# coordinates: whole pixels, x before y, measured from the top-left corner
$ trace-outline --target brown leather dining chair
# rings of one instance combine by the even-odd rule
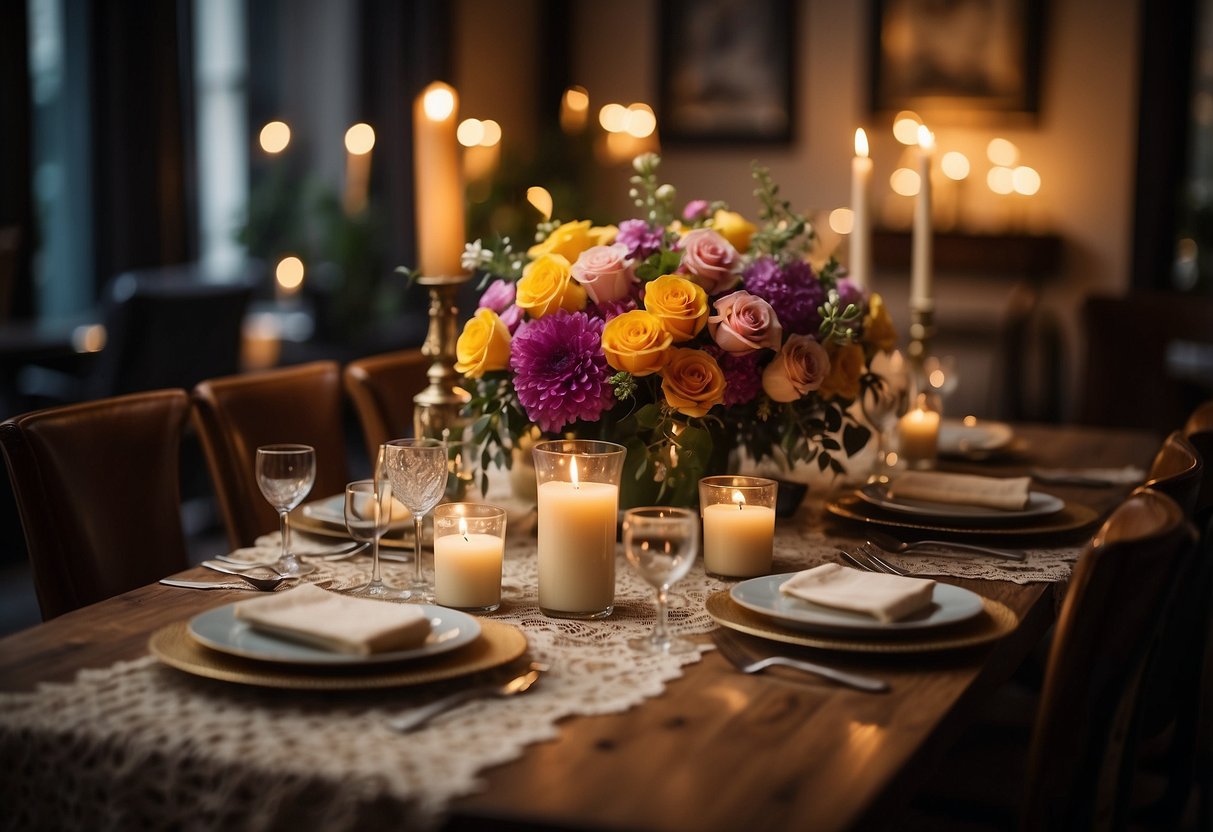
[[[349,395],[362,428],[368,459],[373,463],[379,446],[390,440],[410,435],[413,428],[414,396],[422,390],[428,382],[427,372],[432,362],[419,348],[382,354],[355,360],[346,366],[343,375],[345,389]]]
[[[1123,828],[1130,809],[1137,748],[1141,733],[1142,690],[1156,656],[1159,637],[1171,613],[1176,590],[1196,557],[1196,533],[1180,506],[1169,497],[1146,487],[1133,492],[1107,519],[1077,563],[1057,625],[1029,754],[1022,822],[1026,830]]]
[[[1213,521],[1213,400],[1200,404],[1189,416],[1183,429],[1184,435],[1201,456],[1205,464],[1205,471],[1201,489],[1197,501],[1196,512],[1199,523]]]
[[[1192,517],[1195,511],[1205,472],[1201,455],[1181,431],[1175,431],[1167,436],[1153,460],[1144,486],[1166,494],[1179,504],[1187,516]]]
[[[278,517],[257,486],[255,467],[256,448],[265,444],[296,443],[314,446],[316,453],[316,478],[308,499],[316,499],[342,493],[349,478],[342,417],[342,396],[339,364],[332,361],[320,361],[291,367],[207,380],[198,384],[193,390],[194,420],[205,454],[231,547],[250,546],[257,537],[278,529]]]
[[[41,410],[13,417],[0,424],[0,438],[27,543],[36,595],[44,620],[135,588],[186,568],[188,560],[180,513],[179,470],[180,440],[189,415],[189,397],[183,389],[150,391]]]

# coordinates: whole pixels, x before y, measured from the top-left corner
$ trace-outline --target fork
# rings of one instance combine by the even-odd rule
[[[864,571],[885,573],[895,575],[906,576],[910,573],[876,555],[866,543],[851,550],[838,549],[842,557],[856,567]]]
[[[502,684],[492,684],[462,689],[403,715],[390,720],[387,724],[394,730],[404,733],[416,730],[433,718],[464,703],[477,698],[488,697],[502,698],[525,693],[538,681],[542,672],[549,669],[548,665],[538,662],[532,662],[529,668]]]
[[[843,671],[827,666],[779,655],[774,655],[763,658],[756,658],[750,655],[731,633],[723,629],[719,629],[713,632],[713,638],[721,655],[738,669],[747,674],[757,673],[773,665],[788,667],[823,677],[848,687],[868,692],[884,692],[889,690],[889,684],[882,680]]]

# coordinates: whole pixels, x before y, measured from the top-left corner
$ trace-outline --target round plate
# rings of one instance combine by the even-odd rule
[[[290,515],[290,527],[292,532],[296,531],[323,537],[339,538],[348,541],[350,537],[343,524],[338,526],[326,521],[318,520],[304,512],[306,506],[295,509]],[[399,527],[393,523],[380,542],[381,547],[396,549],[413,550],[413,525],[409,523]],[[423,541],[429,543],[428,526]]]
[[[966,455],[974,453],[986,453],[1007,447],[1014,440],[1014,432],[1010,425],[995,421],[982,421],[969,425],[960,420],[944,419],[940,425],[938,437],[938,453],[948,455]]]
[[[245,658],[280,664],[318,666],[359,666],[388,663],[429,657],[459,648],[473,641],[480,634],[480,622],[465,613],[438,606],[419,605],[431,623],[431,632],[423,646],[413,649],[362,655],[327,650],[267,634],[254,628],[246,621],[235,617],[235,602],[197,615],[188,622],[189,633],[202,644],[214,650]]]
[[[856,494],[865,501],[885,510],[921,518],[944,519],[955,523],[968,522],[1008,521],[1015,522],[1054,514],[1065,508],[1065,502],[1056,496],[1043,492],[1029,491],[1028,506],[1022,510],[1011,510],[980,506],[945,503],[892,497],[888,492],[888,486],[882,483],[871,483],[857,490]]]
[[[1008,537],[1048,535],[1057,535],[1085,530],[1097,523],[1101,516],[1093,509],[1082,504],[1068,503],[1063,510],[1032,523],[977,525],[967,525],[940,521],[934,522],[928,518],[911,520],[905,515],[886,514],[851,493],[826,503],[825,508],[830,514],[851,521],[890,528],[970,536],[999,536]]]
[[[791,629],[767,617],[746,609],[732,600],[728,591],[719,591],[707,597],[706,609],[710,616],[721,625],[744,633],[779,642],[823,649],[853,652],[898,654],[930,652],[964,648],[983,644],[999,639],[1013,631],[1019,623],[1014,611],[998,602],[983,597],[983,612],[968,621],[946,630],[909,633],[903,638],[868,639],[864,640]]]
[[[307,503],[300,507],[300,513],[309,519],[339,527],[344,533],[346,530],[344,512],[344,494],[340,494]],[[388,530],[405,529],[412,529],[412,517],[410,513],[407,517],[391,520],[388,525]],[[392,513],[395,518],[398,511],[408,511],[397,503],[398,508],[394,508]]]
[[[490,669],[511,662],[526,653],[527,641],[521,630],[509,624],[483,619],[480,637],[461,649],[436,656],[399,665],[356,666],[351,668],[323,668],[273,664],[251,660],[214,651],[198,643],[191,635],[186,621],[180,621],[157,630],[149,639],[149,651],[165,664],[196,676],[241,684],[281,689],[308,690],[358,690],[418,685],[450,679]]]
[[[925,629],[953,624],[978,615],[983,609],[981,596],[966,589],[949,584],[935,583],[932,605],[904,619],[885,623],[864,614],[820,605],[782,593],[779,587],[796,573],[786,573],[758,577],[740,582],[730,589],[732,601],[750,610],[775,619],[782,625],[797,629],[853,633],[858,632],[873,635]]]

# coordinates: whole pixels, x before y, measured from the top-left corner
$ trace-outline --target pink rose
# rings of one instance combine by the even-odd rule
[[[702,286],[709,295],[719,294],[731,288],[740,278],[741,257],[737,250],[722,236],[712,229],[702,228],[692,230],[682,237],[680,243],[683,253],[679,271],[686,274],[695,282]]]
[[[613,302],[627,297],[633,285],[638,282],[633,270],[633,261],[628,257],[628,245],[617,243],[612,245],[600,245],[591,247],[581,252],[571,269],[572,277],[583,286],[591,299],[597,304]]]
[[[779,349],[782,336],[782,327],[774,310],[768,302],[745,291],[738,291],[718,299],[714,303],[717,314],[708,318],[708,326],[711,336],[718,346],[730,353],[744,353],[764,348]]]
[[[763,390],[774,400],[780,402],[792,402],[809,392],[819,388],[829,372],[830,362],[826,349],[809,335],[793,334],[788,339],[778,356],[764,370],[762,380]]]
[[[514,302],[516,294],[516,286],[513,282],[500,279],[491,282],[479,299],[478,308],[488,308],[500,315],[508,309]]]

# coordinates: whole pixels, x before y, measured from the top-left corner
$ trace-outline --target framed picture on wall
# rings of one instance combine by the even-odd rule
[[[1042,25],[1042,0],[873,0],[871,55],[872,112],[879,113],[911,109],[925,116],[951,115],[960,120],[977,120],[997,114],[1036,114],[1039,107],[1040,65]]]
[[[658,118],[663,143],[787,143],[793,138],[794,37],[794,0],[662,0],[659,33]]]

